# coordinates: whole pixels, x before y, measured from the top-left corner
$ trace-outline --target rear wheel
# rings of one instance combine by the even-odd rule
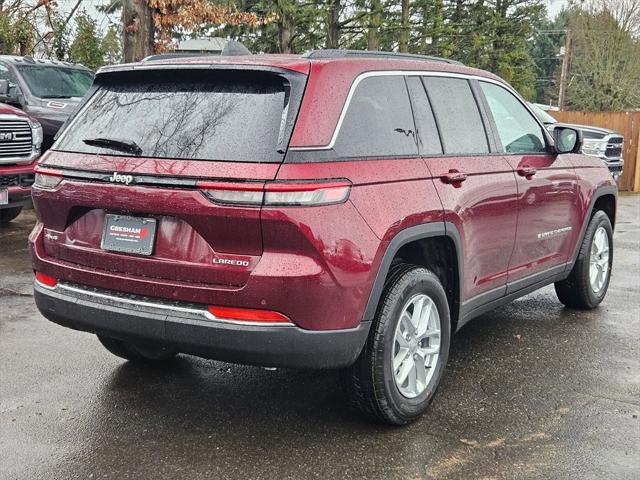
[[[611,223],[606,213],[598,210],[591,219],[585,233],[576,262],[568,278],[555,284],[555,290],[560,301],[568,307],[586,309],[593,309],[601,303],[605,296],[609,285],[613,255],[613,237]]]
[[[117,356],[133,362],[144,363],[158,363],[167,361],[173,358],[178,352],[167,347],[159,345],[128,342],[108,337],[101,335],[97,335],[99,340],[108,351]]]
[[[434,396],[448,358],[450,337],[450,317],[446,294],[437,276],[425,268],[409,265],[398,265],[389,276],[366,346],[355,364],[343,372],[345,387],[353,404],[366,415],[378,421],[394,425],[404,425],[414,420],[424,412]]]
[[[15,207],[11,208],[0,209],[0,224],[5,224],[10,222],[16,218],[22,211],[22,207]]]

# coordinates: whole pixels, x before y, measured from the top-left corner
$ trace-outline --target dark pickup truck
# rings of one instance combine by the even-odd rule
[[[36,59],[29,56],[16,56],[0,55],[0,101],[18,108],[24,111],[33,118],[37,119],[42,126],[44,134],[42,148],[43,152],[50,147],[58,130],[74,111],[93,82],[94,73],[86,67],[75,64],[50,60]]]

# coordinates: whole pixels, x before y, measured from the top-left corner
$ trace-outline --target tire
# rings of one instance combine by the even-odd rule
[[[603,301],[609,285],[613,258],[613,232],[609,218],[605,212],[599,210],[594,213],[588,225],[574,266],[567,279],[555,283],[555,290],[559,300],[567,307],[581,309],[592,309],[596,307]],[[590,273],[592,254],[596,260],[603,261],[603,255],[598,256],[598,247],[594,243],[594,238],[599,231],[604,231],[608,244],[608,258],[605,263],[607,269],[602,285],[599,289],[592,285]]]
[[[8,223],[15,219],[21,212],[23,207],[16,207],[10,208],[0,209],[0,226]]]
[[[178,352],[165,346],[150,344],[134,343],[103,336],[104,335],[97,335],[100,342],[109,352],[117,356],[132,362],[149,364],[165,362],[175,357]]]
[[[427,269],[412,265],[400,264],[395,266],[389,275],[365,346],[355,364],[341,372],[342,381],[350,402],[366,416],[378,422],[394,425],[405,425],[415,420],[424,412],[434,397],[448,358],[450,339],[450,315],[446,294],[437,276]],[[436,309],[440,324],[439,353],[431,367],[424,368],[426,388],[412,397],[402,390],[411,388],[410,373],[405,385],[398,385],[396,372],[401,372],[405,366],[404,362],[394,371],[393,362],[394,354],[402,348],[397,340],[397,327],[402,332],[401,315],[414,300],[425,297],[431,300],[430,307]],[[409,354],[404,361],[421,357]],[[431,344],[437,337],[429,337],[427,349]],[[426,350],[414,350],[416,354]],[[413,365],[421,365],[418,360]],[[408,349],[417,347],[413,338],[414,346]],[[427,305],[426,298],[423,305]]]

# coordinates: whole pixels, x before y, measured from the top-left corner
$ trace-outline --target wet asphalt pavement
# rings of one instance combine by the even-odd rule
[[[335,372],[284,370],[270,371],[182,356],[162,370],[130,365],[105,351],[94,336],[66,329],[46,321],[37,311],[32,299],[30,263],[25,242],[34,221],[33,212],[24,213],[9,227],[0,227],[0,479],[284,479],[289,478],[436,479],[640,479],[640,200],[640,196],[620,197],[612,281],[606,301],[591,313],[563,309],[551,286],[474,320],[454,338],[447,373],[427,416],[407,428],[390,428],[373,425],[345,408]]]

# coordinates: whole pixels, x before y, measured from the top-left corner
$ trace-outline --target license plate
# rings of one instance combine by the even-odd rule
[[[105,220],[101,248],[105,250],[143,255],[151,255],[153,250],[157,223],[156,219],[107,214]]]
[[[8,189],[2,188],[4,189],[0,189],[0,205],[6,205],[10,202],[9,201]]]

